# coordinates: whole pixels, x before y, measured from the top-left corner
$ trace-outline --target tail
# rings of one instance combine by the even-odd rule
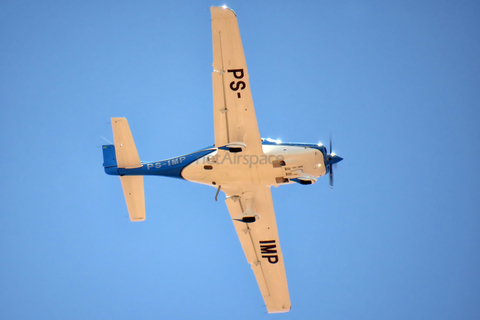
[[[104,164],[104,168],[115,166],[118,168],[131,169],[142,167],[140,160],[128,123],[127,119],[123,118],[112,118],[112,126],[114,138],[114,145],[109,145],[103,146]],[[120,177],[131,222],[132,221],[141,221],[145,220],[145,208],[144,187],[143,176],[125,175]]]
[[[115,146],[113,145],[104,145],[102,146],[103,150],[103,157],[104,161],[103,164],[104,168],[114,167],[118,166],[117,165],[115,150]]]

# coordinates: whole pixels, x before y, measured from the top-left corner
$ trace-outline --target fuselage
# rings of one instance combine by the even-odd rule
[[[310,184],[315,182],[317,178],[325,175],[328,171],[326,148],[320,144],[298,143],[288,143],[267,139],[262,139],[263,154],[252,154],[248,152],[248,147],[242,152],[232,152],[224,150],[220,150],[214,146],[209,147],[181,156],[154,162],[142,163],[141,167],[133,169],[121,169],[116,166],[116,160],[111,162],[110,165],[104,163],[106,173],[112,175],[157,175],[184,179],[193,182],[217,187],[221,185],[235,187],[236,185],[255,184],[270,186],[276,186],[295,182],[303,184]],[[113,145],[104,146],[104,157],[106,152],[112,157],[116,156]]]
[[[313,182],[319,177],[326,174],[326,169],[324,158],[324,151],[321,146],[308,144],[297,144],[267,143],[265,139],[262,145],[263,154],[259,155],[246,152],[233,153],[221,150],[216,150],[210,154],[205,156],[185,167],[182,173],[182,177],[187,180],[198,183],[215,186],[219,185],[228,186],[251,184],[258,184],[271,186],[296,182],[292,179],[303,177],[305,181],[309,180]]]

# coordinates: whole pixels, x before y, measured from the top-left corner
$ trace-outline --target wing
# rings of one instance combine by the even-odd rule
[[[220,7],[211,7],[213,47],[213,66],[214,70],[212,74],[214,115],[215,141],[215,146],[219,147],[236,142],[241,142],[245,144],[247,153],[263,154],[260,136],[253,104],[249,82],[249,77],[235,12],[228,8]]]
[[[237,192],[234,190],[224,190],[228,197],[226,203],[248,262],[252,268],[269,313],[286,312],[291,308],[283,257],[280,246],[270,188],[265,186],[252,186]],[[242,216],[255,216],[255,222],[249,223],[242,222]]]

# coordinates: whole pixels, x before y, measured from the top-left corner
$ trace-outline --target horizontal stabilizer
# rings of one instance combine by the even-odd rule
[[[126,118],[112,118],[112,125],[117,165],[118,168],[122,168],[129,169],[142,167],[142,166],[134,141]]]
[[[128,210],[131,221],[145,221],[145,208],[144,185],[143,176],[120,176],[121,181]]]

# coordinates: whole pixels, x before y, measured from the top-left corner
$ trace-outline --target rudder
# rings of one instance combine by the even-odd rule
[[[103,158],[104,160],[103,165],[105,168],[108,167],[112,167],[117,165],[115,150],[115,146],[113,145],[104,145],[102,146],[103,150]]]

